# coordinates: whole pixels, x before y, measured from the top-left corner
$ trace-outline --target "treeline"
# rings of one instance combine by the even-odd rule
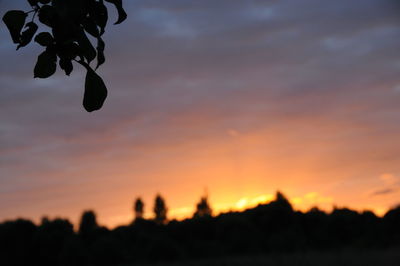
[[[181,221],[168,221],[167,215],[168,209],[165,201],[159,194],[154,201],[154,219],[143,219],[144,203],[139,197],[134,203],[135,220],[129,225],[110,230],[97,224],[95,212],[91,211],[84,211],[77,233],[73,229],[73,225],[68,220],[62,219],[51,220],[44,218],[39,226],[30,221],[21,219],[0,224],[0,264],[5,266],[20,265],[66,265],[133,265],[137,262],[181,260],[223,256],[253,254],[257,255],[270,253],[315,250],[327,250],[347,248],[362,249],[379,249],[400,246],[400,206],[388,211],[382,219],[370,211],[358,212],[345,208],[335,208],[330,214],[314,208],[307,212],[295,211],[284,195],[278,192],[274,201],[240,212],[230,212],[213,217],[211,208],[206,197],[202,197],[192,218]]]

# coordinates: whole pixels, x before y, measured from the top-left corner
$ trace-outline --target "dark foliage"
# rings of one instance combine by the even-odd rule
[[[79,234],[84,235],[82,236],[90,235],[99,227],[96,220],[96,216],[94,212],[92,211],[85,211],[82,216],[81,219],[79,227]]]
[[[134,206],[135,219],[137,220],[139,219],[143,219],[144,211],[144,203],[141,198],[137,198],[135,201]]]
[[[359,212],[344,208],[336,208],[330,214],[314,208],[305,213],[295,211],[283,194],[278,192],[275,201],[241,212],[229,212],[213,217],[208,214],[200,218],[166,222],[166,207],[164,199],[158,195],[155,201],[155,220],[137,219],[130,225],[109,230],[97,224],[95,212],[85,210],[80,223],[78,232],[74,232],[72,225],[69,221],[61,219],[50,220],[46,218],[38,226],[27,220],[8,221],[0,224],[0,257],[1,265],[9,266],[16,265],[122,265],[131,265],[144,262],[160,262],[191,259],[223,257],[242,255],[261,256],[267,254],[278,254],[282,252],[314,251],[323,252],[341,249],[362,250],[367,253],[371,250],[387,249],[400,246],[400,207],[391,210],[381,219],[369,211]],[[143,202],[137,198],[134,210],[142,215]],[[207,199],[201,198],[199,205],[209,205]]]
[[[164,199],[161,195],[158,194],[155,199],[153,211],[155,216],[154,221],[158,224],[165,224],[167,221],[167,214],[168,210]]]
[[[209,204],[207,195],[201,198],[199,203],[196,206],[196,210],[194,214],[194,218],[200,218],[211,217],[212,215],[212,210]]]
[[[107,89],[102,79],[89,64],[97,58],[96,69],[105,62],[105,54],[104,56],[105,43],[102,38],[108,19],[108,10],[103,0],[27,0],[33,10],[27,12],[16,10],[8,11],[3,17],[3,21],[7,27],[11,35],[12,40],[17,46],[17,50],[29,44],[33,40],[46,49],[38,56],[37,62],[34,68],[34,78],[47,78],[53,75],[56,71],[58,62],[59,67],[69,76],[73,70],[73,62],[80,63],[87,71],[83,104],[84,108],[89,112],[97,110],[101,108],[107,96]],[[123,22],[127,17],[122,4],[122,0],[104,0],[116,6],[118,14],[118,19],[116,24]],[[39,28],[34,19],[38,18],[39,22],[51,29],[50,32],[42,32],[34,36]],[[96,49],[89,39],[87,33],[97,41]],[[31,20],[27,22],[26,19],[31,12],[33,14]]]

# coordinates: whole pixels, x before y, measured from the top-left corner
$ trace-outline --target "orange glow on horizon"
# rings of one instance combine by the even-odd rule
[[[381,216],[398,201],[400,183],[396,168],[385,160],[376,162],[374,153],[348,150],[349,143],[339,138],[327,138],[328,135],[340,136],[348,125],[344,120],[337,123],[318,117],[289,117],[273,126],[259,123],[247,129],[230,126],[222,128],[216,126],[220,121],[211,114],[194,112],[175,115],[169,125],[157,124],[152,131],[173,132],[174,139],[169,135],[145,141],[137,140],[128,143],[121,132],[129,132],[130,123],[113,125],[114,129],[91,140],[95,142],[96,149],[68,157],[65,162],[69,166],[61,171],[31,172],[29,177],[47,184],[37,189],[33,188],[14,193],[11,198],[34,203],[32,208],[24,210],[24,215],[39,222],[42,215],[67,217],[77,225],[83,210],[92,209],[97,213],[99,223],[111,227],[128,224],[133,220],[133,200],[140,195],[145,203],[145,217],[151,218],[153,201],[156,193],[163,195],[169,208],[169,219],[182,219],[191,217],[204,188],[209,187],[210,203],[215,215],[232,210],[239,211],[273,200],[277,188],[286,195],[296,210],[305,211],[315,206],[327,211],[331,211],[334,205],[358,210],[369,209]],[[359,147],[366,147],[371,142],[369,137],[364,137],[360,132]],[[68,140],[78,146],[85,145],[90,137]],[[15,217],[15,207],[3,210],[6,218]],[[392,146],[392,142],[382,139],[383,145]],[[216,130],[208,134],[203,133],[208,127]],[[351,132],[357,132],[363,128],[354,127]],[[113,153],[107,151],[115,144]],[[315,137],[309,141],[309,134]]]
[[[217,202],[209,201],[213,210],[213,216],[232,211],[243,211],[247,209],[253,208],[261,204],[267,204],[275,199],[275,193],[264,194],[253,197],[243,197],[232,203],[224,202]],[[316,207],[328,213],[330,213],[336,206],[333,197],[323,196],[316,192],[310,192],[301,196],[297,196],[292,198],[287,198],[292,205],[295,211],[300,211],[305,212],[310,210],[311,208]],[[192,217],[195,210],[195,204],[192,206],[187,206],[169,209],[168,214],[169,221],[175,219],[179,221]],[[101,225],[103,223],[111,228],[117,227],[117,226],[129,224],[133,219],[133,214],[124,215],[108,217],[100,221]],[[363,208],[354,208],[350,207],[352,209],[361,212],[367,210],[371,210],[378,216],[382,217],[387,212],[389,208],[382,208],[378,207],[369,209]],[[153,215],[151,210],[146,210],[144,217],[147,219],[152,219]],[[349,206],[338,206],[341,207],[347,207]]]

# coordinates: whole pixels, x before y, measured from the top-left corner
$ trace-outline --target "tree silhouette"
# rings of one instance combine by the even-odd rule
[[[277,208],[281,208],[279,209],[285,210],[289,212],[292,212],[293,210],[293,208],[286,196],[281,192],[277,190],[275,200],[271,203]]]
[[[37,229],[35,240],[38,251],[37,255],[42,264],[39,265],[57,265],[59,261],[59,258],[61,255],[66,242],[70,241],[74,237],[73,225],[67,220],[58,218],[53,220],[43,217],[41,225]]]
[[[196,210],[194,214],[194,218],[198,218],[211,217],[212,215],[212,210],[209,204],[207,195],[206,195],[202,197],[201,198],[199,202],[196,206]]]
[[[96,220],[96,214],[92,211],[88,210],[90,211],[85,211],[82,215],[79,227],[79,234],[83,236],[89,235],[91,234],[99,227]]]
[[[58,218],[53,220],[44,217],[41,224],[37,225],[27,220],[6,221],[0,224],[0,265],[12,266],[27,265],[60,266],[75,265],[80,266],[103,265],[146,265],[157,262],[161,265],[169,264],[168,261],[183,260],[179,265],[186,265],[188,259],[196,261],[204,259],[214,265],[213,258],[221,257],[234,259],[238,256],[251,257],[256,255],[255,265],[349,265],[377,265],[386,266],[399,265],[400,229],[400,207],[388,211],[382,218],[369,211],[359,212],[344,208],[337,208],[329,214],[315,207],[307,212],[293,211],[286,197],[278,192],[275,200],[241,212],[222,213],[208,219],[188,219],[166,223],[166,209],[164,199],[158,194],[155,205],[158,215],[158,223],[146,220],[109,230],[97,224],[95,212],[89,211],[83,213],[78,232],[73,231],[73,225],[67,220]],[[334,256],[340,255],[347,263],[335,263],[323,254],[330,254]],[[283,255],[278,261],[274,261],[256,263],[258,259],[274,257],[277,253]],[[306,252],[307,260],[300,264],[298,255],[291,258],[291,251],[295,254]],[[253,265],[253,263],[231,263],[227,262],[223,265]],[[206,197],[202,197],[198,205],[205,206]],[[346,252],[338,253],[343,248]],[[371,253],[376,255],[367,258]]]
[[[135,201],[134,206],[135,218],[136,220],[141,219],[143,219],[144,209],[144,204],[141,198],[139,196]]]
[[[157,224],[165,224],[167,221],[167,211],[168,211],[164,198],[159,194],[158,194],[155,199],[154,207],[153,211],[154,210],[155,217],[154,219]]]
[[[97,110],[101,108],[107,96],[107,89],[103,80],[89,64],[97,58],[96,69],[105,62],[105,54],[104,56],[105,43],[102,38],[108,21],[108,10],[103,0],[27,0],[32,9],[27,12],[19,10],[10,10],[3,17],[3,21],[9,30],[13,43],[17,44],[17,50],[27,45],[33,40],[46,49],[38,56],[37,62],[34,68],[34,78],[47,78],[53,75],[56,71],[58,62],[60,68],[69,76],[73,70],[73,62],[78,63],[87,70],[83,103],[84,108],[89,112]],[[125,20],[127,16],[123,8],[122,0],[104,0],[116,6],[118,14],[118,19],[115,24],[119,24]],[[40,27],[35,22],[36,17],[44,25],[51,28],[51,32],[42,32],[34,36]],[[87,33],[97,40],[97,47],[95,48],[89,39]],[[32,17],[27,23],[27,16],[32,13]]]

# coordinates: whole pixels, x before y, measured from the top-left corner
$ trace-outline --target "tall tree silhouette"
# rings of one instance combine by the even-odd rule
[[[212,217],[212,210],[209,204],[207,195],[206,195],[202,197],[201,198],[199,202],[196,206],[196,210],[194,214],[194,218]]]
[[[141,198],[139,196],[135,201],[134,206],[135,218],[136,220],[141,219],[143,219],[144,209],[144,204]]]
[[[154,219],[157,224],[165,224],[167,221],[167,211],[168,211],[164,198],[159,194],[158,194],[155,199],[154,208],[154,215],[155,215]]]

